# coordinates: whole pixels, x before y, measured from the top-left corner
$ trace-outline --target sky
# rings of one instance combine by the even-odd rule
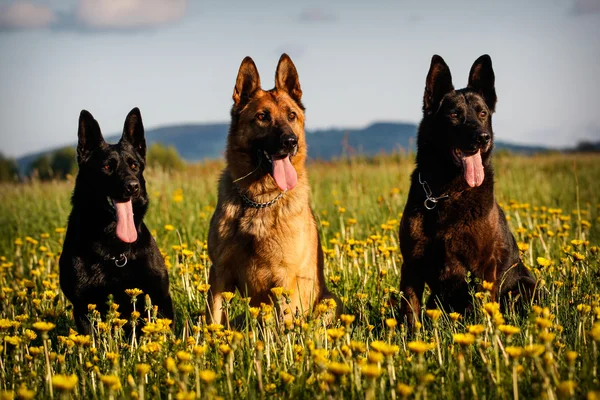
[[[440,54],[451,68],[455,87],[465,87],[470,67],[479,55],[490,54],[496,75],[496,89],[499,97],[494,123],[496,139],[520,144],[571,145],[582,139],[600,140],[600,0],[411,1],[407,0],[338,1],[128,0],[0,0],[0,153],[14,157],[76,141],[79,110],[87,109],[95,116],[105,134],[119,133],[129,109],[140,106],[146,129],[170,124],[228,122],[237,70],[244,56],[252,56],[260,72],[263,88],[273,88],[275,67],[282,52],[288,52],[298,69],[307,113],[307,130],[337,127],[359,128],[376,121],[419,122],[425,81],[432,54]]]

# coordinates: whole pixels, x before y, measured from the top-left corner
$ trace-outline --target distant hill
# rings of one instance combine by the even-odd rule
[[[329,160],[343,156],[358,154],[368,156],[380,153],[389,153],[401,150],[411,151],[415,150],[417,125],[409,123],[385,122],[378,122],[361,129],[331,129],[307,131],[307,140],[309,148],[309,159]],[[199,124],[173,125],[147,130],[146,135],[148,145],[156,142],[174,146],[184,159],[191,162],[222,157],[224,153],[228,128],[228,123],[218,123],[214,124]],[[496,142],[496,148],[516,152],[529,154],[546,150],[545,147],[516,145],[503,142]],[[41,155],[49,153],[58,149],[23,156],[17,160],[21,172],[25,172],[30,164]],[[114,143],[120,138],[120,134],[105,137],[107,141]]]

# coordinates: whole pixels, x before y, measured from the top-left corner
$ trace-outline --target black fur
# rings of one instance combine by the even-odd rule
[[[466,279],[469,272],[473,278],[495,283],[491,296],[496,300],[520,293],[530,299],[536,282],[521,262],[516,242],[508,227],[506,219],[494,196],[494,173],[491,162],[493,143],[492,114],[496,106],[495,78],[490,57],[485,55],[476,60],[471,69],[467,88],[455,90],[449,68],[440,56],[434,55],[426,81],[423,105],[423,117],[418,134],[418,152],[410,189],[400,228],[400,242],[404,263],[402,268],[401,287],[404,297],[400,313],[411,324],[419,315],[424,287],[426,282],[432,293],[427,307],[439,305],[447,309],[462,312],[469,308],[470,297]],[[480,153],[485,175],[480,185],[472,187],[467,182],[461,159],[456,153],[465,155]],[[426,182],[433,197],[448,196],[435,203],[429,202],[430,211],[425,206],[426,195],[422,182]]]
[[[105,142],[98,124],[91,114],[84,110],[80,113],[79,123],[77,156],[79,169],[72,198],[72,207],[60,262],[60,283],[65,296],[73,303],[75,323],[80,334],[90,334],[91,327],[88,317],[88,304],[95,304],[102,315],[106,315],[108,295],[112,294],[122,318],[129,319],[132,308],[130,297],[124,293],[126,289],[138,288],[150,296],[153,304],[158,306],[160,315],[170,319],[174,318],[172,302],[169,293],[169,279],[163,258],[152,236],[142,220],[148,208],[148,200],[143,173],[145,165],[146,146],[142,121],[139,109],[135,108],[127,116],[121,140],[116,144],[112,145]],[[116,214],[110,200],[127,201],[131,197],[138,239],[132,243],[125,243],[116,236]],[[127,264],[121,268],[116,266],[114,258],[120,259],[123,254],[127,259]],[[144,295],[140,295],[136,307],[144,315]]]

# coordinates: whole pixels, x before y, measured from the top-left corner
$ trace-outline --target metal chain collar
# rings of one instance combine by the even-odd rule
[[[285,191],[281,193],[271,200],[267,202],[262,203],[258,203],[252,200],[247,196],[244,193],[239,186],[236,185],[238,192],[244,203],[248,205],[253,208],[260,209],[267,208],[278,202],[284,195]]]
[[[438,197],[434,197],[430,188],[426,181],[423,180],[422,181],[420,171],[418,176],[419,180],[420,185],[421,184],[426,195],[426,198],[424,202],[424,205],[427,210],[432,210],[436,207],[438,202],[442,200],[446,199],[450,197],[449,195],[443,195]]]
[[[124,267],[127,264],[128,260],[125,254],[123,253],[121,254],[120,254],[118,258],[116,257],[110,257],[110,260],[114,261],[115,265],[120,268]]]

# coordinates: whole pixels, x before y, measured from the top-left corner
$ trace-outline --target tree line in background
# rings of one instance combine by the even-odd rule
[[[68,176],[74,176],[78,170],[76,158],[76,152],[75,148],[67,147],[48,153],[41,155],[37,158],[28,166],[26,171],[20,172],[17,162],[0,154],[0,182],[18,182],[33,178],[41,180],[64,179]],[[148,147],[147,156],[147,166],[154,168],[159,168],[170,172],[184,169],[185,163],[174,146],[165,146],[158,143],[154,143]]]
[[[26,171],[20,171],[16,160],[6,157],[0,153],[0,182],[18,182],[33,178],[41,180],[64,179],[77,173],[76,152],[75,148],[67,147],[48,153],[41,155],[29,164]],[[175,147],[171,145],[167,146],[159,143],[154,143],[149,146],[147,153],[147,165],[152,168],[159,168],[169,172],[181,170],[185,167],[185,162]],[[583,141],[578,143],[576,147],[570,150],[572,152],[600,152],[600,142]]]

